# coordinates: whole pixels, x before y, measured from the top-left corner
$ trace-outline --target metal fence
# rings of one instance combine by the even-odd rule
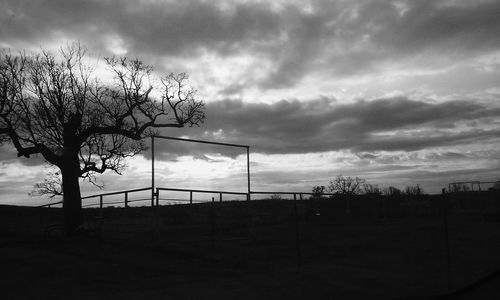
[[[252,192],[249,198],[247,193],[217,191],[157,188],[155,201],[151,203],[150,188],[140,189],[85,197],[87,216],[99,216],[102,227],[102,238],[164,245],[165,255],[180,255],[209,260],[228,268],[247,269],[281,270],[296,269],[306,276],[326,278],[331,282],[348,282],[339,288],[359,287],[369,289],[372,295],[382,295],[386,298],[437,295],[460,289],[486,276],[500,267],[500,199],[498,192],[469,192],[416,196],[351,196],[329,195],[325,198],[313,197],[312,193],[288,192]],[[141,205],[130,209],[132,202]]]

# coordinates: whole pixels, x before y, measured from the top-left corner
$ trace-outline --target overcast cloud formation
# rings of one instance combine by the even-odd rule
[[[362,174],[382,184],[402,185],[425,180],[432,192],[454,180],[498,180],[500,135],[500,0],[372,1],[138,1],[98,0],[76,1],[39,1],[3,0],[0,4],[0,47],[21,50],[56,49],[66,42],[80,41],[96,56],[125,55],[139,58],[155,66],[157,73],[188,71],[198,95],[207,102],[207,122],[200,128],[166,131],[162,134],[249,144],[253,153],[259,153],[254,170],[259,182],[287,182],[300,185],[300,179],[286,177],[291,172],[326,183],[329,177],[339,174]],[[216,148],[201,155],[193,146],[165,142],[158,146],[160,157],[179,161],[181,155],[191,154],[201,160],[211,160],[207,155],[213,152],[235,158],[238,153]],[[18,161],[13,152],[4,146],[0,150],[1,165],[6,168],[15,162],[25,165],[40,165],[42,160]],[[324,166],[325,170],[300,171],[283,168],[290,161],[307,161],[309,165]],[[12,184],[10,175],[0,171],[0,187]],[[342,158],[342,164],[337,160],[318,162],[331,155]],[[273,163],[277,156],[283,158],[281,167]],[[310,190],[305,182],[300,188]]]

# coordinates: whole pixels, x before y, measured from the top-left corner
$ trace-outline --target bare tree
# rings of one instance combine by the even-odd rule
[[[382,195],[382,192],[378,185],[375,184],[365,183],[362,186],[362,190],[363,194],[370,195]]]
[[[456,192],[454,193],[461,192],[465,192],[470,191],[470,187],[466,184],[462,183],[454,183],[449,186],[449,192]]]
[[[325,186],[314,186],[312,190],[312,198],[316,199],[320,199],[323,198],[324,193],[326,188]]]
[[[79,177],[95,183],[95,175],[110,170],[120,174],[124,168],[124,158],[135,155],[146,148],[142,138],[155,134],[158,128],[180,128],[186,126],[200,125],[205,120],[204,103],[195,98],[195,91],[189,87],[187,74],[182,73],[177,75],[171,74],[161,78],[155,87],[152,74],[153,68],[137,59],[106,57],[105,62],[113,78],[111,85],[99,80],[84,47],[79,44],[73,44],[61,48],[57,56],[45,50],[38,54],[27,54],[23,52],[15,55],[5,49],[0,54],[0,142],[8,141],[16,148],[18,156],[41,155],[49,163],[59,168],[62,178],[62,191],[64,195],[65,228],[69,235],[83,222]],[[152,95],[154,91],[161,95],[156,100]]]
[[[363,179],[358,177],[354,177],[338,175],[337,177],[330,181],[328,187],[331,193],[346,195],[351,195],[358,194],[361,186],[366,181]]]
[[[59,172],[49,172],[47,176],[45,177],[43,182],[37,183],[34,186],[30,196],[47,196],[52,199],[57,196],[63,196],[62,185],[62,179]]]
[[[383,189],[382,194],[388,196],[400,196],[402,193],[403,192],[399,189],[395,187],[391,186],[388,187]]]
[[[406,186],[405,190],[405,194],[409,196],[416,196],[423,195],[424,193],[422,188],[417,184],[418,185],[412,186],[414,185]]]

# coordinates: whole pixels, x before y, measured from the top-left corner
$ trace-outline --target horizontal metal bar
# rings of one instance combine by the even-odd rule
[[[50,203],[38,206],[38,207],[42,208],[43,207],[49,207],[54,205],[63,204],[63,201],[59,201],[59,202]]]
[[[188,192],[203,193],[216,194],[243,195],[248,195],[248,193],[242,192],[221,191],[213,190],[182,189],[178,188],[155,188],[158,190],[169,191]],[[151,187],[135,189],[94,195],[82,197],[82,200],[96,197],[113,195],[151,190]],[[311,192],[271,192],[253,191],[249,194],[260,195],[291,195],[295,194],[310,195],[315,195]],[[45,207],[57,205],[63,203],[63,201],[52,203],[42,205],[37,207]],[[151,200],[149,198],[142,199],[128,200],[128,203],[144,201]],[[322,193],[321,196],[332,196],[337,195],[330,193]],[[83,207],[87,207],[96,205],[100,205],[98,203],[94,204],[81,205]],[[106,202],[102,204],[116,204],[121,202],[106,203]],[[489,182],[481,182],[484,183],[489,183]],[[159,200],[165,200],[164,198]],[[490,182],[493,183],[497,182]]]
[[[83,199],[81,200],[85,199],[97,197],[101,196],[105,196],[121,194],[127,193],[138,192],[142,191],[151,190],[151,187],[146,187],[148,188],[143,188],[127,190],[114,192],[99,194],[91,195],[80,198]]]
[[[453,182],[449,183],[449,185],[452,184],[472,184],[470,183],[474,184],[481,183],[485,183],[487,182],[473,181],[467,181],[463,182]]]
[[[225,146],[238,147],[245,148],[249,148],[249,146],[248,145],[244,145],[228,143],[214,142],[201,140],[193,139],[182,138],[165,136],[159,136],[155,135],[154,137],[157,138],[173,140],[189,142],[201,143],[208,144],[218,145]]]
[[[454,182],[448,183],[449,185],[456,184],[492,184],[500,182],[498,181],[466,181],[462,182]]]
[[[242,195],[246,195],[249,193],[239,192],[222,191],[206,190],[201,190],[189,189],[169,188],[157,188],[157,190],[170,191],[189,192],[204,193],[217,194],[221,193],[223,194]]]
[[[173,198],[159,198],[160,201],[177,201],[188,202],[191,200],[187,199]]]
[[[149,201],[152,199],[150,198],[147,198],[143,199],[138,199],[132,200],[128,200],[128,203],[137,202],[145,201]]]
[[[124,201],[116,201],[112,202],[103,202],[104,207],[105,205],[120,204],[124,204]]]
[[[271,195],[273,194],[286,195],[300,194],[307,195],[314,195],[314,193],[310,192],[256,192],[252,191],[251,194]],[[327,193],[323,193],[320,195],[325,196],[332,196],[337,194]]]

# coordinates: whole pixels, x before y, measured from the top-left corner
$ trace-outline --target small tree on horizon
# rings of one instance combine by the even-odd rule
[[[312,196],[314,199],[318,199],[322,198],[325,190],[326,189],[325,186],[314,186],[312,190]]]
[[[382,190],[382,194],[388,196],[400,196],[402,193],[403,192],[399,189],[393,186],[388,186],[390,187],[385,188]]]
[[[147,147],[141,139],[155,134],[158,128],[180,128],[186,126],[200,125],[205,119],[203,102],[195,98],[195,90],[189,87],[188,76],[184,73],[167,75],[155,81],[152,77],[153,67],[137,59],[106,57],[105,62],[113,78],[112,83],[106,84],[100,81],[94,73],[95,66],[91,65],[85,48],[76,43],[61,48],[57,56],[43,49],[41,53],[28,54],[24,52],[14,55],[8,50],[0,51],[0,143],[7,142],[15,147],[18,157],[40,155],[50,164],[56,166],[61,174],[66,234],[72,234],[83,221],[79,177],[95,184],[95,176],[109,170],[121,174],[125,167],[124,159],[139,153]],[[157,91],[158,99],[153,98],[153,91]]]
[[[339,175],[330,181],[328,187],[329,191],[335,194],[344,195],[354,195],[360,192],[361,185],[367,181],[359,177],[353,177],[347,176]]]
[[[454,193],[463,192],[467,192],[471,190],[470,186],[466,184],[462,183],[454,183],[449,186],[449,192],[456,192]]]
[[[374,184],[366,183],[364,183],[362,187],[362,193],[366,195],[382,195],[382,192],[378,185]]]
[[[418,184],[416,185],[412,185],[406,186],[405,191],[405,195],[412,196],[419,196],[424,194],[424,192],[422,188]]]

